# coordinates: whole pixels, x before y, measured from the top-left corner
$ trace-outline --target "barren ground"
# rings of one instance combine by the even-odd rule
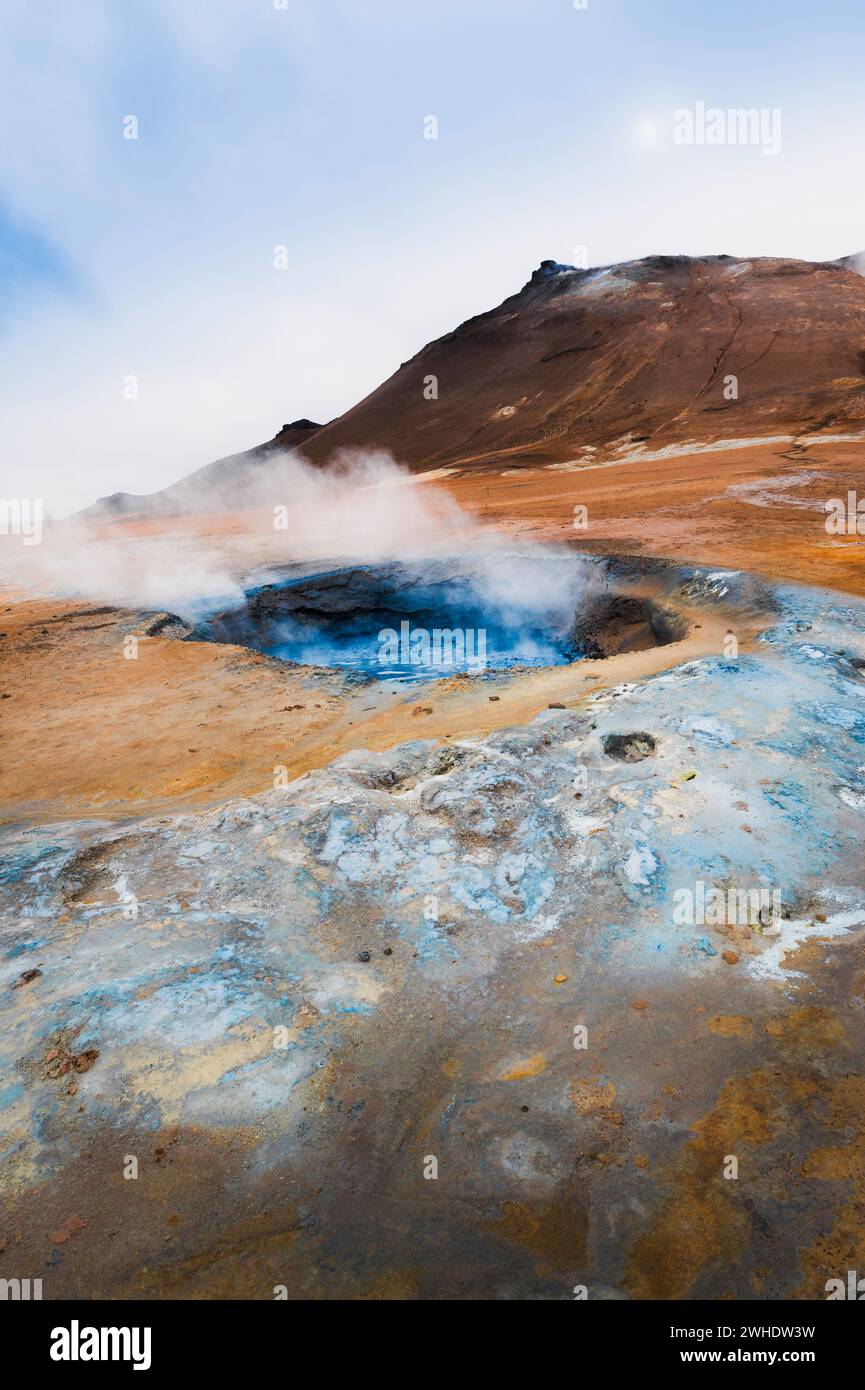
[[[860,538],[827,536],[822,503],[861,485],[861,444],[823,442],[802,447],[769,444],[596,468],[450,473],[440,480],[466,508],[506,532],[820,587],[783,590],[777,614],[739,629],[740,660],[721,661],[725,611],[683,607],[691,628],[681,643],[548,670],[406,688],[350,685],[333,672],[287,668],[243,648],[141,635],[137,661],[123,659],[123,639],[148,621],[103,602],[8,594],[0,609],[0,711],[4,913],[3,1194],[0,1276],[43,1277],[46,1297],[271,1297],[279,1284],[294,1298],[568,1298],[579,1281],[599,1298],[809,1298],[865,1260],[862,1195],[863,1010],[861,824],[865,610],[843,597],[865,595]],[[676,926],[670,908],[675,884],[724,878],[782,883],[791,908],[776,938],[752,926]],[[252,514],[172,523],[119,523],[121,535],[194,530],[239,573],[268,557],[268,518]],[[634,766],[608,756],[602,736],[621,730],[654,730],[657,752]],[[283,797],[272,794],[276,767],[299,780]],[[573,791],[575,759],[591,769],[586,793]],[[738,1155],[741,1182],[723,1181],[722,1161]],[[440,919],[424,916],[431,884],[440,898]],[[574,1026],[586,1023],[591,1046],[574,1051]],[[572,528],[574,506],[588,506],[589,529]],[[430,1153],[442,1165],[437,1183],[422,1178]],[[123,1180],[127,1155],[140,1160],[139,1181]],[[288,1031],[285,1051],[272,1043],[277,1023]]]

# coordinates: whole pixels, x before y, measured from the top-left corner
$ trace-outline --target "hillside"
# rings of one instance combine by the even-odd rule
[[[343,448],[385,449],[415,472],[445,466],[475,469],[513,467],[603,457],[637,443],[649,450],[675,444],[861,428],[865,417],[865,284],[858,257],[823,263],[767,258],[656,256],[594,270],[578,270],[546,260],[517,294],[426,346],[362,401],[323,427],[304,420],[285,426],[267,445],[219,460],[149,498],[119,494],[96,503],[90,514],[174,513],[247,505],[264,460],[298,448],[313,464],[324,465]]]

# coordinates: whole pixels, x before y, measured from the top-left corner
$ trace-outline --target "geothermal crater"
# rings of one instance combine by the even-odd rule
[[[628,591],[617,579],[608,563],[566,553],[505,554],[497,552],[468,559],[451,557],[338,568],[328,572],[286,571],[275,581],[249,588],[243,606],[215,614],[202,625],[198,635],[247,646],[287,662],[348,669],[375,678],[407,682],[494,670],[566,665],[586,657],[598,657],[665,644],[684,636],[685,621],[650,598]]]

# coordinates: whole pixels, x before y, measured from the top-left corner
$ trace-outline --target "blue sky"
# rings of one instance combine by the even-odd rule
[[[264,0],[4,0],[0,22],[0,406],[4,415],[3,495],[39,495],[59,514],[113,490],[152,491],[215,457],[269,438],[285,420],[304,414],[323,421],[348,408],[428,341],[518,289],[542,257],[570,261],[582,245],[592,265],[658,252],[773,254],[828,258],[865,248],[863,177],[865,10],[860,0],[763,0],[711,6],[687,0],[589,0],[585,11],[564,0],[292,0],[281,10]],[[780,109],[783,145],[775,158],[752,146],[684,147],[671,142],[672,112],[700,101],[710,106]],[[139,139],[122,139],[127,115],[139,119]],[[274,270],[273,247],[287,247],[287,270]],[[438,119],[438,140],[423,139],[428,115]],[[138,399],[123,395],[129,376],[138,378]]]

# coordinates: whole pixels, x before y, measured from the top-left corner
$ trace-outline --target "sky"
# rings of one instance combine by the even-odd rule
[[[215,458],[268,440],[286,422],[303,415],[324,423],[356,403],[426,343],[518,290],[542,259],[601,265],[654,253],[777,255],[823,260],[865,249],[865,183],[863,176],[865,8],[861,0],[730,0],[718,6],[687,0],[339,0],[3,0],[0,22],[0,340],[1,496],[37,497],[58,517],[114,491],[152,492]],[[673,113],[699,109],[747,107],[778,114],[779,149],[767,154],[759,143],[680,143]]]

